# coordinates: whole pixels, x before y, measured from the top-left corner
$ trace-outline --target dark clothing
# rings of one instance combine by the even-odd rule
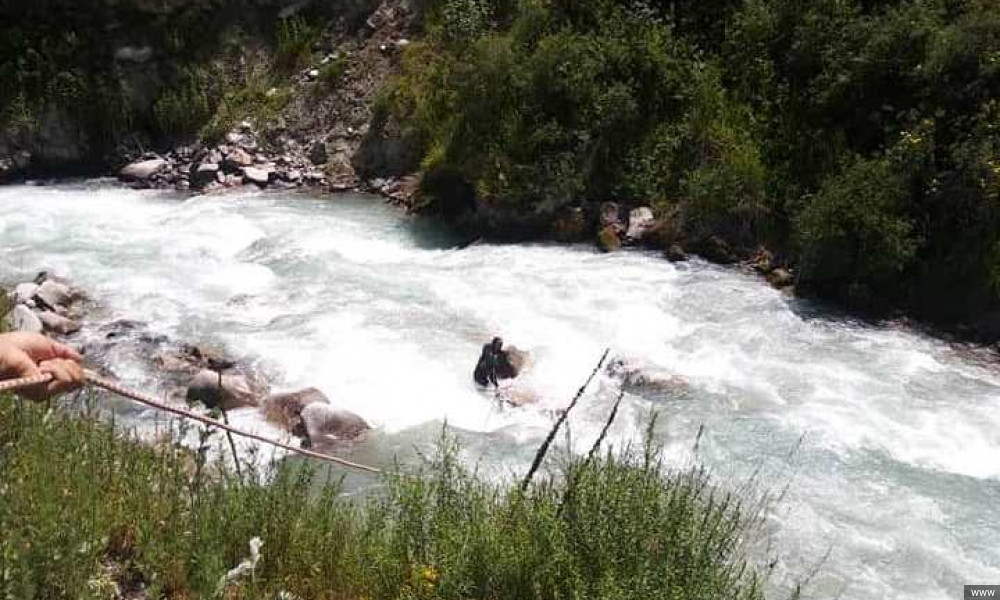
[[[480,358],[474,370],[474,379],[479,385],[486,386],[490,384],[497,385],[497,368],[498,358],[491,344],[486,344],[483,348]]]
[[[506,351],[501,350],[497,353],[491,344],[485,344],[474,372],[474,379],[479,385],[486,386],[491,384],[496,386],[498,379],[508,379],[516,377],[518,373]]]

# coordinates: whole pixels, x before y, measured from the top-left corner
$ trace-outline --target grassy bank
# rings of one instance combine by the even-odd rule
[[[567,466],[561,475],[538,479],[523,496],[510,487],[486,482],[456,464],[454,449],[446,446],[413,477],[387,477],[385,487],[363,500],[347,500],[334,485],[316,485],[314,473],[299,466],[282,465],[268,484],[238,482],[215,474],[193,454],[169,445],[156,449],[127,440],[106,426],[0,396],[0,598],[116,598],[115,592],[146,589],[149,598],[513,598],[631,598],[740,599],[763,598],[761,574],[745,557],[745,546],[759,519],[736,498],[716,490],[702,472],[669,473],[662,469],[653,450]],[[256,536],[264,542],[256,570],[220,589],[220,578],[249,555],[248,542]],[[568,501],[565,481],[576,481]]]

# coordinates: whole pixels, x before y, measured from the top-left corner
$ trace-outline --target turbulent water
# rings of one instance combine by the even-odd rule
[[[737,488],[753,478],[761,488],[787,491],[768,513],[767,534],[778,562],[775,593],[780,598],[797,580],[813,574],[806,597],[948,599],[961,597],[963,583],[1000,583],[1000,376],[995,368],[971,361],[947,345],[914,333],[849,322],[787,297],[746,275],[696,262],[676,266],[640,251],[603,255],[583,247],[474,245],[462,250],[371,198],[249,194],[187,198],[93,184],[0,188],[0,281],[24,280],[43,268],[67,277],[88,291],[102,308],[99,319],[138,318],[175,339],[218,346],[263,365],[279,390],[313,386],[370,421],[378,431],[352,455],[388,465],[393,455],[429,445],[445,421],[462,436],[469,458],[498,473],[520,472],[552,422],[551,410],[565,405],[605,349],[688,379],[688,389],[645,397],[628,394],[610,440],[618,445],[639,436],[654,409],[661,413],[657,435],[678,466],[699,460],[725,485]],[[504,410],[472,386],[470,374],[482,343],[495,334],[534,353],[534,364],[524,383],[543,397],[539,407]],[[589,448],[617,392],[614,380],[602,376],[570,420],[573,443]],[[140,362],[118,373],[129,382],[149,382]],[[701,425],[705,432],[696,452],[693,443]],[[244,411],[242,423],[258,419]]]

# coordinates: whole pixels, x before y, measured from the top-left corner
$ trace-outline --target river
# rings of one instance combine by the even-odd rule
[[[747,274],[695,261],[675,265],[644,251],[603,255],[587,247],[479,244],[459,250],[448,237],[369,197],[246,192],[198,197],[127,190],[104,182],[0,188],[0,281],[28,280],[42,267],[66,277],[87,290],[104,309],[101,319],[138,318],[177,340],[214,345],[263,364],[278,390],[318,386],[336,403],[363,415],[377,430],[353,455],[383,464],[431,444],[445,421],[462,438],[467,459],[498,475],[521,472],[552,423],[551,410],[565,405],[607,348],[687,379],[689,389],[647,396],[627,395],[609,441],[617,446],[639,438],[653,410],[661,414],[656,434],[674,465],[704,464],[722,485],[735,489],[752,479],[758,488],[787,492],[767,511],[766,533],[777,563],[774,595],[781,598],[794,581],[815,572],[805,598],[959,599],[966,583],[1000,583],[1000,372],[942,342],[914,332],[855,322],[782,294]],[[538,408],[502,409],[472,386],[470,373],[482,344],[495,334],[533,353],[534,364],[524,383],[543,397]],[[616,396],[616,383],[602,375],[569,421],[576,448],[589,448]],[[137,364],[118,373],[137,386],[156,376]],[[693,444],[700,426],[705,432],[696,452]]]

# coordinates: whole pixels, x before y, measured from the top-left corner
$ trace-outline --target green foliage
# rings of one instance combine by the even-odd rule
[[[227,585],[222,598],[273,599],[283,592],[300,598],[439,599],[624,598],[763,598],[763,580],[745,553],[758,534],[760,506],[716,489],[702,471],[672,472],[661,467],[655,448],[585,461],[569,460],[563,473],[540,480],[523,494],[511,485],[489,482],[465,469],[456,461],[456,449],[445,441],[438,454],[415,473],[389,476],[381,487],[361,499],[344,496],[336,485],[321,484],[308,467],[280,464],[267,485],[253,475],[241,484],[206,465],[204,455],[170,445],[140,446],[100,424],[0,397],[0,595],[22,599],[107,598],[115,585],[145,585],[151,598],[216,598],[220,578],[248,555],[248,541],[256,535],[262,539],[261,558],[253,574]]]
[[[796,228],[801,246],[800,279],[807,284],[826,287],[828,293],[842,297],[861,306],[890,302],[899,297],[900,290],[895,288],[902,272],[912,264],[919,241],[916,236],[914,223],[906,213],[906,183],[887,160],[868,160],[860,159],[843,172],[827,181],[797,219]]]
[[[169,138],[178,139],[198,131],[212,117],[214,104],[211,86],[211,75],[204,70],[193,68],[182,72],[177,85],[170,88],[154,102],[153,111],[157,127],[161,134]]]
[[[901,306],[928,317],[951,321],[1000,307],[997,195],[996,99],[1000,97],[1000,11],[989,1],[899,0],[767,0],[692,2],[645,0],[525,0],[516,5],[488,3],[495,16],[469,9],[474,26],[455,23],[447,10],[464,4],[462,0],[439,1],[429,13],[429,41],[408,51],[389,106],[399,120],[414,123],[426,141],[424,168],[449,173],[449,190],[473,189],[475,200],[458,204],[553,220],[568,207],[612,198],[626,205],[649,204],[681,220],[670,225],[692,244],[716,236],[744,254],[762,243],[775,247],[800,267],[802,288],[875,310]],[[448,202],[442,190],[429,190],[429,207]]]
[[[311,58],[313,44],[318,40],[321,30],[309,24],[302,17],[294,16],[281,20],[278,26],[275,50],[275,65],[281,72],[290,73],[308,66]]]

